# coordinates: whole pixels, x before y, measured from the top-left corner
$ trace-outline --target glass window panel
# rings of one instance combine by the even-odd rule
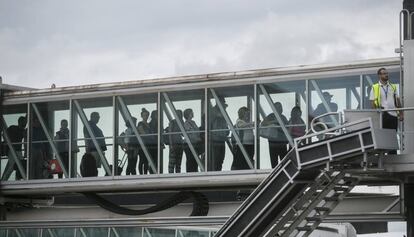
[[[75,141],[76,139],[80,151],[77,162],[79,164],[77,167],[77,173],[84,177],[106,176],[107,172],[102,162],[106,162],[108,165],[110,170],[112,170],[113,159],[112,155],[113,131],[113,112],[112,97],[106,98],[99,98],[73,101],[74,112],[76,112],[76,116],[73,131],[77,131],[73,134]],[[99,148],[103,153],[103,157],[101,159],[97,148],[85,125],[88,125],[92,130],[98,144]],[[85,115],[87,121],[83,121],[81,115]],[[77,102],[79,105],[81,110],[77,112]]]
[[[164,172],[173,173],[196,172],[205,170],[204,151],[204,140],[205,136],[204,129],[204,117],[203,113],[204,103],[204,90],[191,90],[186,91],[162,93],[162,100],[164,105],[162,110],[163,112],[163,137],[166,144],[163,155],[164,165]],[[180,124],[185,133],[180,129]],[[202,164],[201,167],[197,164]],[[179,119],[174,116],[177,115]]]
[[[122,175],[148,174],[157,173],[158,156],[157,152],[158,148],[158,113],[157,108],[158,94],[147,94],[143,95],[125,96],[121,98],[129,111],[125,111],[121,105],[118,106],[119,112],[118,132],[123,135],[118,137],[118,142],[121,144],[118,146],[119,158],[118,165],[123,171]],[[130,113],[140,136],[141,137],[147,151],[148,157],[146,155],[143,148],[139,143],[132,128],[127,120],[126,116],[128,112]],[[152,170],[149,160],[151,159],[156,169]]]
[[[309,108],[310,112],[309,120],[313,119],[314,117],[322,115],[329,112],[343,112],[344,109],[354,109],[358,108],[361,101],[360,88],[360,76],[358,75],[353,76],[339,77],[315,80],[311,80],[309,81],[311,93],[310,94],[311,105]],[[325,123],[327,127],[335,127],[340,121],[337,115],[325,116],[318,121]],[[316,130],[323,130],[323,127],[317,127]],[[351,99],[353,95],[355,98]]]
[[[258,86],[259,102],[259,107],[258,111],[261,122],[259,126],[260,139],[259,140],[260,150],[259,148],[261,158],[259,164],[261,169],[274,168],[283,157],[285,156],[289,149],[289,137],[293,139],[300,136],[304,135],[306,128],[306,113],[305,94],[306,86],[305,81],[294,81],[292,82],[279,82],[261,85]],[[278,113],[283,124],[280,124],[274,112],[274,109]]]
[[[76,165],[73,161],[70,168],[69,165],[70,156],[69,151],[69,101],[59,101],[61,102],[39,103],[35,103],[31,104],[31,111],[32,119],[30,136],[32,141],[31,145],[29,161],[29,178],[34,179],[63,178],[64,174],[62,167],[69,173],[70,172],[69,167],[72,171],[72,176],[73,178]],[[74,162],[76,160],[77,150],[73,150],[72,154]],[[76,145],[72,146],[77,149]]]
[[[23,104],[19,105],[3,106],[3,117],[5,124],[6,134],[9,138],[13,149],[18,157],[23,167],[23,171],[27,177],[27,135],[27,104]],[[3,136],[1,136],[1,143],[2,147],[1,151],[1,167],[0,171],[2,180],[18,180],[22,179],[22,175],[14,161],[11,150],[5,141]]]
[[[142,237],[142,228],[138,227],[115,227],[117,228],[114,227],[110,228],[110,236],[113,237]]]
[[[208,96],[209,96],[208,113],[209,136],[208,149],[209,158],[207,165],[209,171],[233,170],[252,169],[255,167],[254,154],[254,121],[253,110],[254,86],[240,86],[238,87],[230,87],[209,89]],[[231,125],[235,130],[235,134],[231,133]],[[236,134],[239,139],[237,143]],[[221,106],[225,113],[220,109]]]
[[[55,228],[51,229],[43,229],[42,232],[42,237],[57,237],[55,236],[64,237],[73,237],[75,232],[74,233],[75,229],[73,228]]]
[[[21,228],[17,229],[18,228],[14,229],[8,229],[8,237],[16,237],[27,236],[40,237],[41,235],[41,230],[39,229],[25,229]]]
[[[209,237],[209,232],[207,231],[191,230],[178,230],[178,236],[189,237]]]
[[[176,231],[171,229],[167,229],[153,228],[144,228],[143,235],[143,237],[175,237],[175,233]]]
[[[108,236],[108,228],[106,227],[96,227],[92,228],[80,228],[76,229],[76,233],[75,237],[86,237],[103,236]]]

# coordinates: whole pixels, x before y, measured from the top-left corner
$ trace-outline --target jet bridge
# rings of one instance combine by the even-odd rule
[[[392,146],[397,144],[397,136],[394,130],[376,128],[371,118],[368,118],[349,123],[318,133],[305,136],[294,140],[295,146],[263,182],[253,192],[216,234],[217,237],[234,236],[256,237],[261,236],[308,236],[352,189],[360,180],[345,169],[343,165],[351,160],[362,161],[367,158],[369,153],[376,153],[397,148]],[[333,133],[336,129],[336,134],[323,137],[326,133]]]

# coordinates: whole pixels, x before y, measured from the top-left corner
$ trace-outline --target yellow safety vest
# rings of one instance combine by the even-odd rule
[[[374,99],[374,103],[377,109],[381,107],[381,93],[380,91],[381,87],[380,83],[377,83],[373,85]],[[395,107],[397,107],[396,104],[395,91],[396,93],[396,86],[393,84],[389,83],[390,87],[391,86],[393,93]]]

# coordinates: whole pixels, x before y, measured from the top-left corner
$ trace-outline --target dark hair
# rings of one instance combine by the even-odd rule
[[[378,69],[377,74],[377,75],[381,75],[380,74],[382,70],[386,70],[386,68],[382,67]]]
[[[133,126],[135,126],[137,121],[137,118],[135,117],[131,117],[131,118],[133,122]],[[128,128],[131,127],[132,127],[128,120],[127,120],[125,124],[127,128],[128,126]]]
[[[64,122],[68,123],[68,120],[64,119],[62,119],[61,122],[61,124]]]
[[[144,113],[148,113],[148,116],[150,114],[149,111],[144,108],[142,108],[141,113],[141,117]]]
[[[25,116],[21,116],[18,118],[18,122],[19,124],[24,122],[26,125],[27,121],[27,118]]]
[[[176,110],[176,113],[179,119],[182,119],[183,115],[183,114],[182,110]]]
[[[243,106],[244,107],[239,108],[238,113],[238,117],[239,119],[243,119],[245,115],[245,114],[249,112],[249,109],[247,107]]]
[[[189,109],[185,109],[184,112],[184,117],[185,119],[189,119],[190,114],[193,112],[192,109],[188,108]]]

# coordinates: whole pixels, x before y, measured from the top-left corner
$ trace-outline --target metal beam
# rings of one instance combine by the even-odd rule
[[[168,93],[162,93],[164,98],[173,114],[173,115],[175,118],[180,130],[183,135],[188,146],[201,171],[204,172],[205,170],[205,168],[202,162],[198,156],[193,146],[185,129],[183,124],[182,123],[181,118],[178,118],[178,117],[175,106],[174,106],[169,97],[167,94]],[[189,157],[186,158],[189,159]]]
[[[89,124],[89,122],[82,108],[77,100],[73,100],[74,103],[82,122],[87,130],[92,141],[95,147],[95,148],[99,155],[99,157],[104,168],[107,174],[110,176],[112,175],[112,171],[109,166],[108,162],[105,157],[101,148],[98,143],[94,133],[93,132]]]
[[[58,150],[55,143],[50,135],[44,120],[36,104],[34,103],[33,102],[32,106],[35,113],[47,138],[48,142],[56,156],[57,159],[60,165],[65,176],[66,177],[68,178],[69,177],[67,167],[65,167],[65,166]]]
[[[210,90],[212,94],[215,99],[216,103],[218,106],[221,113],[233,135],[235,139],[237,144],[241,150],[242,153],[245,159],[247,164],[248,164],[250,169],[252,169],[255,167],[254,166],[251,161],[248,154],[245,149],[241,141],[237,132],[236,132],[234,127],[226,111],[220,101],[218,96],[213,88],[210,88]]]
[[[259,85],[267,101],[273,112],[274,115],[275,113],[275,116],[278,122],[288,141],[292,148],[294,145],[293,140],[284,123],[280,115],[276,109],[273,101],[269,94],[267,92],[263,85]]]
[[[118,102],[121,108],[120,109],[122,117],[123,115],[124,120],[128,122],[130,124],[135,136],[137,139],[143,151],[150,166],[154,173],[157,173],[157,168],[154,163],[153,159],[149,153],[147,148],[143,140],[138,131],[136,126],[134,126],[134,123],[132,119],[132,116],[129,110],[123,100],[122,97],[118,96]]]

